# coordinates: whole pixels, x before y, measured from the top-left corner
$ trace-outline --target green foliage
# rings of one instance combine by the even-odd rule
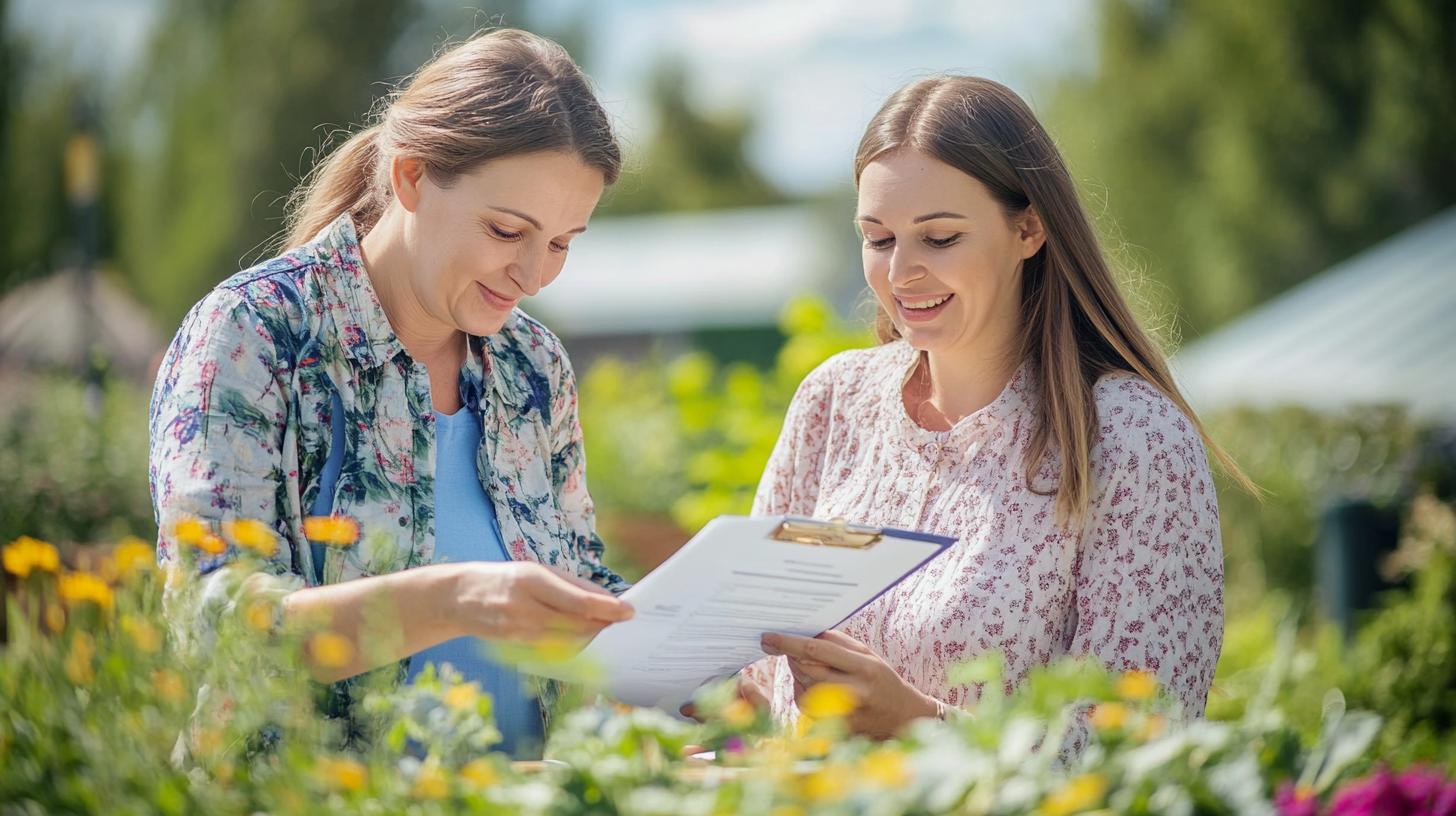
[[[74,380],[46,378],[17,389],[22,395],[0,414],[0,543],[26,533],[59,542],[95,542],[131,534],[148,537],[155,531],[147,483],[147,394],[129,383],[114,380],[101,395],[98,414],[91,416],[84,385]]]
[[[1389,594],[1383,607],[1373,614],[1357,634],[1346,661],[1345,689],[1351,704],[1380,712],[1390,722],[1381,739],[1381,754],[1400,764],[1417,760],[1437,761],[1456,771],[1456,507],[1423,495],[1412,505],[1397,558],[1420,566],[1413,570],[1411,590]]]
[[[721,513],[747,513],[759,479],[778,436],[785,413],[796,388],[806,374],[834,353],[872,343],[867,333],[844,324],[822,301],[803,297],[790,303],[781,315],[780,327],[787,338],[770,372],[740,363],[723,365],[704,353],[688,353],[669,360],[652,359],[636,364],[608,358],[598,363],[583,376],[581,406],[592,492],[603,513],[669,513],[683,529],[696,529]]]
[[[1394,408],[1359,409],[1337,414],[1324,414],[1295,406],[1268,410],[1234,409],[1205,417],[1208,430],[1267,495],[1255,498],[1219,477],[1219,497],[1230,609],[1241,611],[1256,606],[1269,590],[1288,594],[1299,608],[1311,599],[1314,565],[1312,549],[1320,509],[1330,500],[1355,496],[1395,509],[1414,486],[1416,463],[1431,431]]]
[[[113,584],[88,573],[54,572],[41,555],[48,546],[34,541],[6,548],[5,566],[19,581],[0,669],[0,809],[22,812],[127,813],[320,813],[373,812],[525,814],[770,812],[780,806],[808,813],[962,814],[1071,813],[1101,808],[1120,813],[1244,813],[1267,805],[1277,786],[1297,780],[1310,795],[1325,795],[1364,756],[1380,720],[1329,700],[1321,711],[1318,740],[1302,741],[1269,695],[1254,698],[1237,721],[1182,725],[1170,719],[1144,676],[1113,676],[1087,660],[1066,661],[1034,671],[1017,694],[1004,696],[998,662],[985,659],[963,670],[986,684],[974,717],[918,721],[898,739],[882,742],[848,735],[842,717],[854,696],[831,683],[805,710],[818,715],[782,732],[723,686],[705,692],[698,703],[708,722],[695,726],[657,711],[592,704],[566,713],[550,734],[547,764],[512,764],[484,750],[498,739],[489,698],[451,673],[404,688],[377,687],[364,699],[371,732],[386,736],[342,750],[340,725],[317,714],[303,654],[325,663],[331,634],[317,622],[284,619],[250,548],[222,572],[232,603],[210,613],[215,633],[204,642],[162,623],[161,588],[168,586],[168,620],[192,622],[210,603],[192,578],[194,551],[184,548],[177,573],[159,574],[144,543],[125,543],[101,572],[115,576]],[[712,765],[687,761],[682,754],[692,744],[715,745],[721,757]],[[399,622],[385,617],[365,624],[387,639]],[[1260,688],[1280,685],[1277,668]]]
[[[1203,331],[1456,201],[1456,154],[1449,145],[1456,118],[1456,7],[1444,0],[1389,0],[1331,3],[1303,0],[1254,5],[1203,0],[1176,2],[1102,0],[1098,19],[1096,71],[1060,82],[1049,121],[1105,224],[1112,245],[1134,266],[1145,267],[1166,297],[1153,314],[1181,309],[1192,329]]]

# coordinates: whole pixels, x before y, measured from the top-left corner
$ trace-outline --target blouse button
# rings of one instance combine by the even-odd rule
[[[940,454],[941,450],[941,446],[939,444],[931,442],[925,448],[925,452],[929,457],[934,458]]]
[[[398,518],[398,523],[400,527],[406,527],[408,524],[408,518],[403,516]]]

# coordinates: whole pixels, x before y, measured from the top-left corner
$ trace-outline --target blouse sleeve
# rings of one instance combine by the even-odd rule
[[[570,527],[577,556],[584,572],[583,577],[619,595],[631,585],[603,563],[605,545],[596,530],[594,506],[587,487],[583,435],[579,419],[577,386],[574,371],[563,352],[559,357],[560,380],[553,393],[551,409],[552,465],[553,482],[559,504]]]
[[[1100,438],[1091,455],[1096,489],[1074,574],[1076,624],[1070,653],[1093,656],[1113,671],[1142,670],[1156,675],[1161,686],[1182,702],[1184,717],[1201,717],[1219,656],[1223,632],[1223,561],[1215,491],[1200,434],[1172,403],[1146,383],[1125,383],[1118,388],[1131,400],[1099,408]]]
[[[158,558],[163,567],[182,561],[174,531],[180,518],[197,518],[217,536],[224,520],[246,519],[264,522],[277,534],[277,551],[263,561],[261,574],[275,581],[262,581],[281,593],[304,585],[296,571],[296,547],[282,507],[287,495],[282,446],[288,413],[287,384],[281,381],[274,339],[260,319],[237,293],[221,288],[208,295],[186,317],[164,358],[154,390],[149,418],[149,475],[155,516],[159,531]],[[205,638],[213,629],[213,618],[235,605],[238,579],[222,568],[238,555],[234,545],[223,538],[226,548],[220,555],[198,554],[197,566],[200,573],[199,606],[184,613],[199,619],[173,622]],[[261,591],[260,580],[248,579],[249,591]]]
[[[752,508],[752,515],[789,515],[812,516],[818,499],[824,448],[828,435],[832,409],[832,359],[812,371],[799,385],[787,411],[783,426],[760,481]]]

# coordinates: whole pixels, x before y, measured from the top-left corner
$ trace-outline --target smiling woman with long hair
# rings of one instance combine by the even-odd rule
[[[757,495],[755,513],[801,515],[927,531],[959,538],[955,548],[819,639],[766,635],[764,651],[781,656],[747,672],[744,694],[768,696],[778,717],[796,716],[796,699],[817,682],[850,684],[862,702],[850,722],[860,732],[888,736],[915,718],[974,708],[979,688],[950,681],[948,667],[991,650],[1004,653],[1008,691],[1032,668],[1064,655],[1090,655],[1114,670],[1141,670],[1155,675],[1190,716],[1201,716],[1221,648],[1223,569],[1216,496],[1205,450],[1212,450],[1240,481],[1243,475],[1207,438],[1168,371],[1164,356],[1138,324],[1115,282],[1062,158],[1029,108],[1005,86],[975,77],[943,76],[917,81],[893,95],[869,124],[854,161],[864,272],[879,308],[877,348],[847,352],[829,360],[801,383]]]
[[[286,619],[320,618],[350,642],[352,659],[315,664],[315,676],[334,683],[334,711],[348,714],[352,679],[380,665],[410,683],[428,663],[448,663],[493,695],[505,749],[518,756],[540,755],[543,709],[513,670],[482,655],[477,639],[530,639],[555,626],[585,635],[632,614],[615,596],[626,584],[604,566],[586,482],[573,374],[558,339],[515,307],[554,279],[622,160],[606,116],[578,67],[559,45],[526,32],[497,29],[445,50],[381,103],[374,120],[327,157],[296,193],[283,254],[224,280],[187,314],[161,366],[152,403],[150,467],[162,562],[178,558],[178,521],[196,518],[225,536],[239,518],[263,522],[278,541],[266,564],[273,581],[249,581],[252,596],[273,589]],[[225,569],[237,551],[202,557],[204,616],[178,624],[210,631],[211,617],[240,602]],[[341,549],[310,540],[309,516],[348,515],[363,529],[361,545]]]

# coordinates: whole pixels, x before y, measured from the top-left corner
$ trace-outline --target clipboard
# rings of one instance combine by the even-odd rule
[[[634,619],[607,627],[585,648],[581,658],[601,671],[607,693],[628,704],[658,707],[673,714],[702,686],[729,675],[764,657],[758,638],[767,631],[812,636],[841,624],[948,549],[957,539],[913,531],[805,518],[723,516],[713,520],[664,563],[621,596],[636,607]]]

